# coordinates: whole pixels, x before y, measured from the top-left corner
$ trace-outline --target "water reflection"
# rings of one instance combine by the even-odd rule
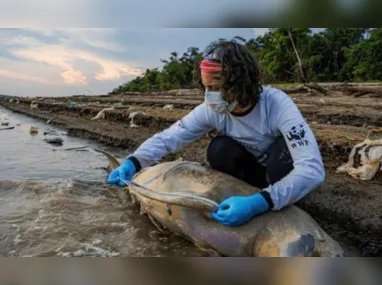
[[[96,180],[100,181],[105,178],[105,172],[101,167],[105,166],[105,162],[102,156],[84,152],[79,155],[78,152],[66,152],[62,150],[65,148],[74,147],[82,145],[89,145],[96,146],[97,143],[87,141],[79,138],[68,136],[65,132],[47,124],[25,117],[15,114],[0,107],[0,122],[9,122],[9,126],[15,126],[16,129],[1,131],[0,136],[0,179],[8,179],[23,180],[28,179],[73,178],[89,180]],[[62,146],[55,146],[44,142],[44,138],[61,137],[64,141]],[[29,130],[31,126],[35,126],[39,128],[38,134],[30,134]],[[48,132],[52,130],[56,132],[52,135],[44,135],[44,132]]]
[[[64,149],[83,145],[98,146],[97,143],[69,136],[63,131],[51,126],[0,108],[0,122],[7,122],[16,129],[2,131],[0,143],[0,256],[186,256],[201,256],[206,255],[181,238],[161,236],[145,215],[141,216],[136,205],[132,205],[123,189],[105,184],[107,162],[102,154],[84,151],[78,152],[64,151]],[[44,132],[55,130],[55,135],[64,139],[64,146],[54,146],[44,142]],[[28,133],[31,126],[39,127],[39,133],[35,135]]]

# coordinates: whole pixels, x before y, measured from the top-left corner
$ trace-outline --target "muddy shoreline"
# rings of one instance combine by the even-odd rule
[[[381,127],[382,123],[379,106],[382,106],[382,101],[375,98],[358,99],[358,103],[354,106],[349,98],[306,97],[298,94],[293,96],[307,120],[311,125],[319,143],[327,172],[326,181],[317,189],[296,204],[312,215],[327,232],[336,239],[343,240],[362,251],[365,255],[374,256],[382,256],[382,238],[381,234],[382,216],[381,204],[382,194],[382,174],[369,181],[357,181],[346,175],[335,173],[335,168],[346,161],[351,148],[357,143],[363,141],[368,133],[369,127]],[[146,95],[142,104],[142,99],[127,98],[121,103],[121,95],[114,98],[102,97],[102,105],[112,102],[120,102],[123,108],[118,109],[107,112],[104,119],[98,120],[90,120],[106,106],[90,106],[78,108],[68,108],[68,101],[57,99],[45,99],[39,103],[38,109],[31,109],[30,104],[33,100],[23,100],[18,103],[0,100],[0,105],[14,112],[29,116],[35,119],[50,123],[67,131],[71,135],[101,142],[106,147],[117,147],[122,149],[125,154],[134,151],[143,141],[159,131],[169,126],[188,112],[198,102],[202,102],[197,98],[189,100],[178,95],[169,94],[167,99],[151,98]],[[179,158],[201,162],[205,162],[205,150],[211,138],[206,136],[177,153],[167,155],[162,161],[167,161]],[[133,121],[137,128],[129,127],[132,121],[129,115],[134,112],[143,112],[135,115]],[[173,104],[173,110],[163,110],[162,107],[167,104]],[[382,138],[382,134],[371,134],[370,139]],[[90,96],[87,102],[94,102]],[[72,96],[71,101],[76,100]]]

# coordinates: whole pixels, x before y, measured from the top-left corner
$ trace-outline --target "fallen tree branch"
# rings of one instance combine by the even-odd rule
[[[325,95],[328,95],[329,93],[330,92],[326,89],[322,87],[315,83],[305,83],[304,86],[310,89],[316,90],[317,91]]]

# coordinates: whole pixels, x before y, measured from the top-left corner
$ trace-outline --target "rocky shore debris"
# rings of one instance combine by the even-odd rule
[[[38,127],[31,126],[29,130],[30,133],[33,134],[37,134],[38,132]]]
[[[58,135],[57,131],[53,130],[49,130],[49,129],[43,133],[44,136],[49,135]]]
[[[45,142],[50,144],[58,146],[62,146],[63,144],[63,139],[59,137],[53,137],[55,138],[50,138],[44,139]]]
[[[75,109],[79,108],[77,109],[81,109],[87,106],[84,104],[79,104],[72,102],[66,106],[68,107],[66,108],[71,109]]]

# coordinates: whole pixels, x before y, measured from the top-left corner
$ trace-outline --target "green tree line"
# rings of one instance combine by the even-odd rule
[[[263,35],[247,40],[237,36],[232,39],[243,43],[257,59],[261,67],[263,84],[278,83],[288,83],[301,82],[305,80],[313,82],[322,82],[377,81],[382,80],[382,28],[328,28],[321,32],[313,33],[309,28],[273,28]],[[167,60],[161,59],[164,64],[161,70],[157,68],[148,69],[140,76],[115,88],[110,94],[119,94],[125,92],[161,91],[173,89],[190,88],[196,87],[195,76],[195,67],[200,60],[202,51],[195,47],[190,47],[181,55],[174,51]],[[297,56],[302,60],[300,66]]]

